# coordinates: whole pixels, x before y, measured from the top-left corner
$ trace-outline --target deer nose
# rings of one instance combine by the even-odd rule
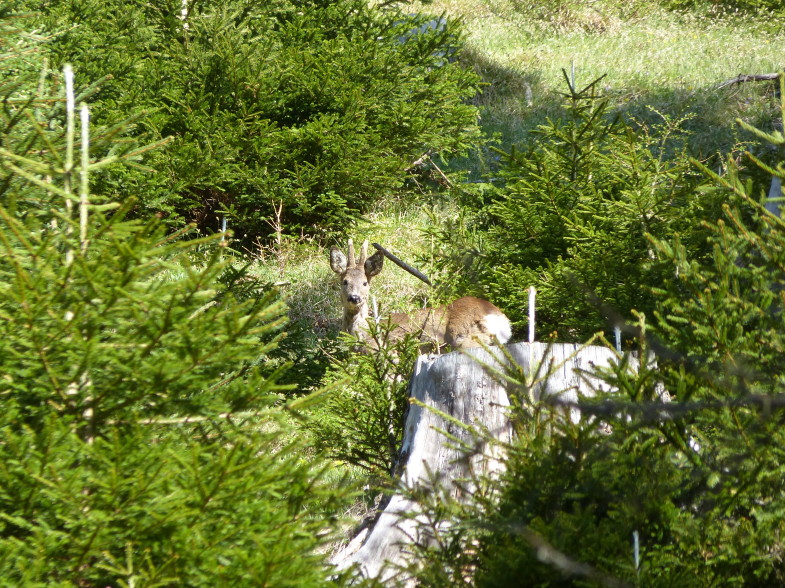
[[[347,300],[348,302],[356,305],[360,304],[361,300],[359,295],[353,294],[347,296]]]

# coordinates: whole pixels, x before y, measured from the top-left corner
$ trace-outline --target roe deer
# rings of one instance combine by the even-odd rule
[[[421,309],[410,313],[393,313],[389,315],[391,327],[390,339],[397,340],[410,333],[419,335],[424,347],[439,350],[448,345],[454,349],[463,349],[477,346],[506,343],[511,338],[511,325],[504,313],[488,301],[467,295],[445,306]],[[332,270],[340,276],[343,311],[342,330],[352,335],[367,339],[368,331],[369,306],[368,301],[371,279],[380,273],[383,266],[384,254],[379,250],[368,258],[367,251],[368,241],[363,243],[359,260],[355,260],[353,241],[348,241],[348,258],[336,246],[330,249],[330,265]]]

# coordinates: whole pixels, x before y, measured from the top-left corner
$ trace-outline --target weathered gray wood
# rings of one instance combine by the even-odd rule
[[[781,217],[783,204],[783,193],[781,180],[778,176],[773,176],[767,198],[764,203],[765,209],[777,217]]]
[[[500,372],[506,360],[500,350],[473,349],[465,353],[456,352],[439,356],[420,356],[410,383],[410,396],[424,405],[412,404],[407,416],[399,462],[402,466],[401,485],[411,490],[420,485],[432,485],[436,476],[439,491],[458,497],[473,474],[494,476],[503,466],[499,449],[513,439],[509,416],[509,402],[505,385],[492,371]],[[419,506],[402,492],[393,496],[373,526],[366,529],[332,559],[339,570],[357,564],[360,574],[387,582],[396,577],[401,566],[406,565],[412,543],[427,543],[428,537],[420,536]],[[575,403],[581,395],[590,396],[604,385],[600,380],[581,372],[616,361],[616,354],[606,347],[518,343],[507,347],[509,354],[529,374],[533,399],[549,397]],[[482,435],[473,434],[472,429],[492,436],[501,443],[466,452],[459,444],[449,440],[444,432],[471,448]],[[449,420],[454,419],[470,426],[468,430]],[[571,418],[578,419],[577,410],[573,406]]]
[[[779,77],[779,73],[769,73],[767,74],[742,74],[730,80],[723,82],[715,87],[715,89],[721,89],[729,86],[751,81],[771,81],[775,80]]]
[[[580,396],[592,397],[599,390],[609,391],[609,386],[592,374],[596,367],[605,367],[616,361],[618,356],[612,349],[602,346],[570,344],[556,344],[536,343],[524,343],[508,346],[509,353],[522,368],[532,384],[532,394],[534,400],[548,399],[557,402],[562,401],[567,405],[573,405],[578,402]],[[580,417],[578,409],[573,407],[569,409],[572,420],[576,423]]]

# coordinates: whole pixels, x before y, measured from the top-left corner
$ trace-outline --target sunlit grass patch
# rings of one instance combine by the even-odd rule
[[[485,130],[500,137],[503,146],[528,142],[531,131],[549,117],[558,116],[559,93],[565,92],[564,70],[579,88],[602,76],[606,94],[618,109],[640,118],[650,106],[675,118],[692,115],[690,146],[698,156],[732,150],[741,138],[733,122],[737,117],[760,127],[773,118],[772,84],[757,83],[717,90],[719,84],[740,74],[771,73],[782,68],[781,48],[785,42],[785,28],[774,26],[766,20],[747,17],[710,17],[705,14],[667,11],[655,2],[626,3],[606,2],[583,3],[566,1],[550,3],[534,1],[438,0],[421,8],[432,13],[444,13],[464,20],[468,46],[463,61],[481,74],[486,85],[478,101]]]

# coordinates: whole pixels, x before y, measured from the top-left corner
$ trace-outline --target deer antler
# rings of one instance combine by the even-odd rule
[[[361,250],[361,254],[360,258],[358,262],[358,266],[363,266],[368,256],[368,242],[369,241],[365,240],[362,245]]]
[[[348,239],[348,263],[347,267],[353,267],[357,266],[362,267],[367,259],[368,255],[368,240],[364,241],[362,245],[359,259],[356,259],[355,254],[354,244],[352,239]]]

